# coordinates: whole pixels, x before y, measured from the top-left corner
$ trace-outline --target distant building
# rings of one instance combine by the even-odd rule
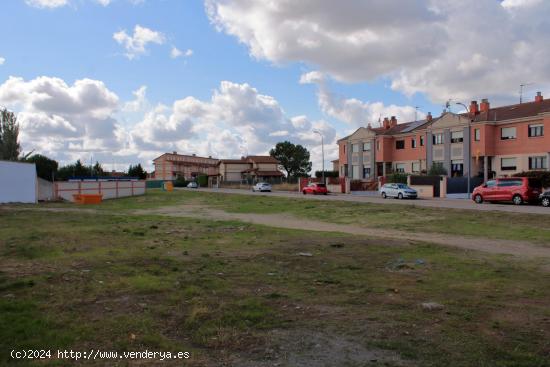
[[[279,162],[274,158],[270,156],[247,156],[240,159],[223,159],[218,162],[218,174],[221,181],[230,182],[237,182],[246,180],[259,181],[267,181],[271,182],[276,181],[280,181],[284,175],[278,168]]]
[[[173,152],[171,153],[166,153],[158,157],[153,160],[155,169],[154,176],[150,179],[159,180],[174,180],[180,177],[188,180],[199,175],[205,175],[214,176],[218,174],[218,161],[220,160],[210,157],[202,157],[194,155],[189,155],[177,154],[177,152]]]

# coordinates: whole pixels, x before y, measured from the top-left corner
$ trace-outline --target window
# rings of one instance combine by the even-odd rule
[[[501,170],[505,171],[506,170],[511,171],[515,171],[516,169],[516,158],[501,158]]]
[[[451,176],[454,177],[459,177],[463,176],[463,169],[464,163],[463,165],[463,160],[455,160],[451,161]]]
[[[378,152],[380,149],[380,143],[378,140],[376,143],[376,148]]]
[[[403,163],[399,163],[395,164],[395,172],[402,173],[406,172],[405,171],[405,164]]]
[[[543,136],[544,134],[544,125],[540,124],[536,124],[538,125],[529,125],[528,136],[531,137],[536,137]]]
[[[345,155],[346,151],[346,145],[344,145],[343,148],[343,152]]]
[[[511,127],[509,128],[501,128],[501,140],[507,140],[516,139],[516,129],[515,127]]]
[[[397,140],[396,143],[396,149],[399,150],[404,149],[405,147],[405,141],[403,140]]]
[[[476,141],[480,141],[481,139],[481,134],[480,129],[475,129],[474,132],[474,140]]]
[[[510,187],[521,186],[523,185],[523,181],[520,179],[500,179],[497,186],[500,187]]]
[[[371,170],[370,167],[364,166],[363,169],[363,178],[367,179],[370,178],[370,174]]]
[[[491,180],[487,182],[486,187],[495,187],[496,185],[496,180]]]
[[[370,151],[371,149],[371,143],[369,142],[365,143],[363,145],[363,151]]]
[[[546,157],[544,156],[541,156],[537,157],[529,157],[529,169],[532,170],[537,170],[546,169],[547,167],[546,161]]]
[[[424,146],[424,136],[421,136],[420,139],[420,146]]]
[[[421,169],[420,162],[413,162],[412,165],[412,172],[420,172]]]
[[[353,144],[352,147],[352,152],[355,153],[359,152],[359,144]]]
[[[443,134],[434,134],[433,137],[433,145],[440,145],[444,143],[444,138]]]
[[[456,131],[451,133],[451,143],[462,143],[463,141],[463,131]]]
[[[416,140],[417,139],[413,138],[411,140],[411,146],[412,148],[416,148],[417,147]]]
[[[344,164],[344,175],[345,177],[349,177],[349,173],[348,164]]]

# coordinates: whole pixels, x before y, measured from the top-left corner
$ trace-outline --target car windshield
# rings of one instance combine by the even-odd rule
[[[404,184],[397,184],[397,187],[400,189],[408,189],[408,186]]]

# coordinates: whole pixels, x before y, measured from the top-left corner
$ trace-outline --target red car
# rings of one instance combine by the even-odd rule
[[[321,183],[311,183],[304,187],[302,191],[304,195],[309,194],[314,194],[314,195],[318,194],[327,195],[328,191],[326,185]]]
[[[475,188],[472,195],[473,200],[479,204],[485,201],[491,202],[496,201],[512,201],[514,204],[519,205],[526,202],[533,202],[537,201],[542,191],[542,185],[539,179],[523,177],[516,177],[514,178],[503,178],[491,180],[482,185]]]

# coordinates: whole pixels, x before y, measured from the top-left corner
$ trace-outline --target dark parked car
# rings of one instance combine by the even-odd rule
[[[540,195],[541,202],[544,207],[550,207],[550,191],[547,191]]]
[[[535,178],[519,177],[515,177],[513,178],[501,178],[488,181],[482,185],[475,188],[472,197],[475,202],[479,204],[485,201],[491,202],[502,201],[510,201],[517,205],[527,202],[537,202],[542,191],[542,184],[540,180]]]

